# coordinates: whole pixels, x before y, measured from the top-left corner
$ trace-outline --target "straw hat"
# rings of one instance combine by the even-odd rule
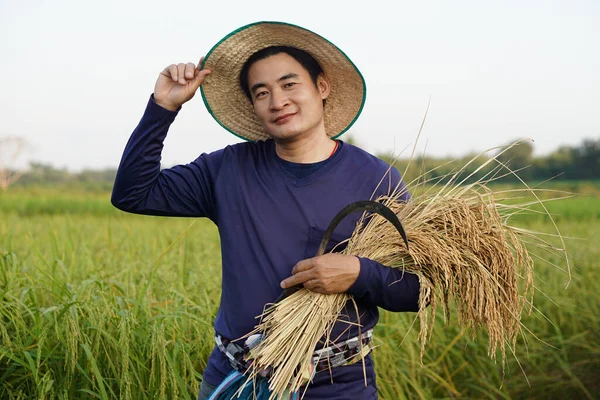
[[[249,141],[267,140],[269,136],[256,116],[250,101],[240,87],[239,76],[244,63],[254,53],[264,48],[274,46],[286,46],[298,48],[307,52],[318,62],[331,82],[331,90],[324,109],[324,117],[325,129],[329,137],[335,138],[346,132],[358,117],[364,105],[366,93],[365,81],[358,69],[348,57],[337,47],[326,39],[317,34],[298,26],[280,22],[257,22],[242,27],[227,35],[212,48],[206,56],[201,68],[209,68],[213,71],[205,80],[201,88],[202,97],[208,110],[218,123],[235,135]]]

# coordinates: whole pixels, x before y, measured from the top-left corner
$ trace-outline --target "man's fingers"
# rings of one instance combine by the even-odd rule
[[[315,274],[314,266],[314,257],[309,259],[301,260],[293,267],[292,272],[292,276],[281,282],[281,287],[285,289],[299,284],[304,284],[304,283],[313,279]]]
[[[198,88],[203,82],[207,75],[209,75],[212,71],[209,69],[201,69],[205,57],[203,56],[202,56],[199,61],[195,69],[194,82],[194,89],[198,89]]]
[[[196,91],[203,82],[206,76],[210,74],[212,70],[206,69],[199,71],[196,68],[195,72],[195,76],[193,82],[193,89]]]
[[[171,64],[167,69],[169,73],[170,77],[173,81],[178,81],[178,72],[177,67],[175,64]]]
[[[161,73],[163,75],[170,78],[174,81],[184,85],[193,80],[197,80],[200,82],[195,82],[199,86],[207,75],[211,73],[211,69],[200,70],[205,57],[203,55],[196,66],[192,62],[186,63],[172,64],[166,67]]]
[[[190,62],[191,63],[187,63],[185,67],[185,78],[188,80],[192,80],[195,76],[195,70],[196,68],[194,64]]]
[[[178,78],[178,82],[183,85],[186,83],[185,74],[185,68],[186,64],[182,63],[179,63],[177,66]]]
[[[195,73],[195,79],[199,79],[203,81],[205,77],[211,73],[212,71],[209,69],[205,69],[201,71],[196,70]]]
[[[295,274],[281,282],[281,288],[285,289],[291,287],[301,284],[308,281],[312,279],[312,275],[311,271],[303,271],[305,272],[300,272],[296,274]]]
[[[319,281],[315,279],[311,279],[305,282],[304,282],[303,286],[307,289],[314,292],[321,292],[320,290],[321,288],[319,284],[318,285]]]
[[[313,268],[314,266],[313,260],[312,258],[310,259],[306,259],[299,262],[293,267],[292,271],[292,275],[296,274],[297,273],[309,270]]]

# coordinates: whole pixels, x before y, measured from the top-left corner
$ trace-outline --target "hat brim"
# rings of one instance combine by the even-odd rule
[[[208,68],[212,70],[200,88],[203,100],[209,112],[217,122],[227,130],[240,138],[251,141],[265,140],[270,137],[255,114],[251,103],[239,85],[239,76],[244,64],[251,55],[264,48],[274,46],[288,46],[298,48],[307,52],[319,63],[330,82],[331,88],[324,110],[324,122],[327,135],[332,138],[339,137],[351,127],[362,111],[366,97],[366,85],[363,76],[351,60],[335,45],[319,35],[301,27],[287,23],[262,21],[244,26],[227,35],[210,50],[201,65],[201,69]]]

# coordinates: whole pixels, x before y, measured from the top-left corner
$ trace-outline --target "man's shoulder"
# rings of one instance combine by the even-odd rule
[[[380,158],[356,146],[345,143],[344,145],[348,147],[348,151],[346,159],[350,164],[348,166],[353,178],[366,182],[372,182],[377,185],[377,195],[382,195],[387,194],[394,190],[403,181],[400,173],[396,168]]]
[[[357,146],[344,142],[344,146],[348,147],[348,155],[347,159],[351,162],[363,166],[370,167],[377,170],[386,170],[390,168],[390,164],[373,154]]]
[[[237,155],[250,154],[255,154],[264,153],[268,148],[269,144],[267,139],[267,141],[246,141],[229,145],[222,149],[225,152],[230,152]]]

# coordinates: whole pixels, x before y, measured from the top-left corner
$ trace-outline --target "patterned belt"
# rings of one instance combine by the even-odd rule
[[[315,351],[312,358],[316,373],[336,367],[353,364],[363,359],[370,351],[373,347],[372,340],[374,330],[370,329],[361,335],[352,338]],[[244,375],[251,365],[251,360],[245,358],[250,351],[260,343],[262,335],[258,334],[250,336],[245,342],[243,346],[233,342],[215,332],[215,340],[217,345],[220,350],[228,359],[231,366]],[[260,374],[268,379],[271,374],[270,369]]]

